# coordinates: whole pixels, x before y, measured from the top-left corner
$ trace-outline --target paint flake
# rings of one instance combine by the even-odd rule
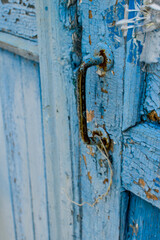
[[[88,111],[87,109],[86,113],[87,117],[87,123],[91,122],[93,120],[94,116],[94,110],[93,110]]]

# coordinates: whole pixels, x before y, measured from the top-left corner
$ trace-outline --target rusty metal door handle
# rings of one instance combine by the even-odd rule
[[[108,71],[112,66],[113,62],[113,56],[111,51],[109,47],[105,44],[105,46],[103,43],[103,48],[100,49],[97,55],[83,62],[82,63],[79,68],[78,75],[78,106],[79,124],[80,132],[83,142],[89,145],[96,145],[100,143],[98,138],[94,137],[96,136],[90,137],[88,135],[87,125],[86,112],[86,96],[85,92],[86,84],[86,79],[87,69],[93,66],[94,66],[98,65],[103,71],[104,72]],[[107,133],[108,139],[109,137]]]

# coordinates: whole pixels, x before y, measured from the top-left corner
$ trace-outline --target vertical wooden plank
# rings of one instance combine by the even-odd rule
[[[15,225],[15,231],[16,239],[48,239],[47,205],[46,189],[45,170],[42,136],[41,105],[40,107],[40,96],[39,77],[38,66],[34,63],[12,54],[6,51],[0,50],[0,64],[1,79],[0,84],[2,112],[5,133],[6,155],[10,183],[12,206],[13,214]]]
[[[7,156],[5,141],[4,128],[2,114],[2,105],[0,101],[0,141],[1,145],[0,158],[0,167],[1,165],[0,172],[0,188],[1,192],[0,203],[0,238],[5,240],[6,239],[11,239],[15,240],[16,238],[15,223],[14,214],[14,210],[12,204],[13,204],[11,196],[9,177],[8,171],[7,160],[6,154]]]
[[[21,84],[21,72],[19,68],[20,64],[20,58],[2,50],[0,58],[1,64],[1,88],[1,100],[2,106],[3,120],[5,127],[6,146],[7,152],[7,164],[8,164],[11,192],[13,203],[15,221],[16,231],[16,235],[17,239],[24,239],[25,237],[30,239],[34,239],[34,234],[32,214],[32,210],[30,194],[29,177],[27,158],[26,140],[25,133],[24,111],[22,91]]]
[[[32,203],[32,216],[34,223],[35,239],[46,240],[49,238],[48,233],[48,218],[47,195],[46,182],[45,161],[43,145],[42,125],[41,102],[41,91],[39,75],[39,64],[25,60],[21,60],[21,79],[23,99],[23,103],[25,123],[26,138],[27,152],[28,163],[30,183]],[[31,73],[32,77],[29,77]],[[28,70],[30,72],[28,75]]]
[[[125,235],[124,239],[129,240],[144,240],[142,239],[151,240],[149,239],[155,240],[160,239],[160,230],[159,226],[160,222],[160,210],[143,200],[133,194],[130,194],[130,199],[128,211],[128,216],[127,218]]]
[[[121,142],[122,114],[123,92],[124,63],[125,61],[125,50],[123,38],[121,44],[116,42],[115,38],[118,31],[114,23],[124,14],[124,10],[122,6],[123,2],[118,3],[115,1],[93,1],[83,0],[80,5],[81,11],[82,31],[82,54],[84,58],[89,54],[93,57],[97,45],[99,42],[106,43],[111,47],[114,57],[114,65],[110,72],[107,73],[105,77],[99,78],[96,73],[96,69],[92,67],[87,77],[87,111],[94,111],[94,118],[88,125],[88,129],[96,129],[96,123],[100,126],[104,126],[109,134],[113,145],[114,146],[110,154],[112,161],[114,175],[111,190],[109,194],[93,208],[87,206],[83,206],[82,232],[82,239],[88,240],[91,239],[119,239],[120,233],[120,212],[121,196],[120,192],[121,186],[120,178],[121,170]],[[82,154],[86,157],[87,165],[87,171],[83,159],[82,162],[82,201],[93,202],[96,197],[106,192],[108,184],[107,181],[104,185],[104,180],[109,178],[110,172],[103,156],[99,153],[95,147],[92,147],[92,153],[82,143]],[[92,183],[89,182],[87,175],[89,171],[92,178]]]
[[[80,224],[81,218],[78,207],[73,206],[71,202],[67,198],[66,193],[72,199],[79,202],[79,186],[78,179],[79,156],[78,125],[75,98],[75,87],[73,81],[73,66],[75,66],[74,61],[72,63],[72,34],[75,32],[69,30],[70,25],[67,16],[76,16],[76,12],[67,13],[67,2],[63,1],[59,2],[55,0],[41,0],[36,2],[38,25],[40,67],[41,73],[42,94],[43,112],[44,136],[48,190],[49,219],[50,233],[50,239],[60,239],[64,240],[69,239],[79,239],[81,228]]]

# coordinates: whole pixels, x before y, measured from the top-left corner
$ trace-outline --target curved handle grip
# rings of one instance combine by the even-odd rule
[[[89,137],[88,134],[87,128],[86,109],[86,97],[85,93],[86,77],[87,69],[92,66],[99,65],[103,64],[103,63],[105,60],[103,56],[96,56],[96,57],[88,59],[86,62],[82,62],[82,63],[80,66],[78,74],[78,111],[79,119],[80,131],[82,139],[86,144],[91,145],[99,144],[99,139],[97,138]]]

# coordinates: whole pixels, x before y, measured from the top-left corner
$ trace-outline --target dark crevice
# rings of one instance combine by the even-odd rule
[[[130,205],[131,197],[132,197],[130,192],[125,193],[128,194],[128,202],[125,218],[125,223],[124,234],[124,238],[120,240],[127,240],[128,238],[129,226],[128,222],[129,224],[129,217],[130,209]]]

